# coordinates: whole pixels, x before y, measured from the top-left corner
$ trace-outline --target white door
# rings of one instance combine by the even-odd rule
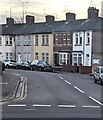
[[[89,54],[86,54],[86,66],[89,66]]]

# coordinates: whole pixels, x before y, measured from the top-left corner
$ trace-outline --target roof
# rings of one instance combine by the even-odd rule
[[[75,27],[74,31],[85,31],[89,30],[96,31],[102,31],[103,29],[101,26],[102,26],[103,22],[103,18],[99,17],[95,18],[88,19],[86,20],[82,23],[76,28]]]
[[[13,25],[1,24],[0,27],[0,34],[7,35],[14,35],[14,34],[18,35],[37,34],[46,33],[61,32],[65,32],[82,31],[91,30],[96,31],[100,31],[102,30],[103,32],[103,28],[101,27],[103,23],[103,18],[97,17],[98,18],[86,19],[73,20],[65,21],[67,20],[61,21],[54,21],[49,23],[45,22],[36,23],[28,24],[24,23],[26,24],[11,24]]]

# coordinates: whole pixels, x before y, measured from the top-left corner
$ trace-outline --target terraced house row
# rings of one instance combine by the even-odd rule
[[[46,60],[49,64],[57,66],[63,65],[65,63],[66,65],[70,65],[74,66],[75,62],[78,65],[82,64],[82,66],[87,66],[92,67],[93,70],[97,65],[103,65],[103,50],[102,45],[103,47],[103,41],[102,37],[103,33],[103,28],[102,26],[103,22],[103,18],[102,18],[98,16],[99,10],[93,7],[89,7],[88,10],[88,18],[86,19],[76,19],[76,15],[73,13],[66,13],[66,20],[59,21],[55,21],[55,17],[50,15],[45,16],[46,20],[45,22],[35,22],[35,17],[33,16],[27,15],[26,18],[26,23],[18,23],[20,24],[14,23],[14,18],[7,18],[6,20],[6,24],[1,24],[0,27],[0,60],[10,60],[10,59],[18,61],[27,61],[31,62],[35,59],[39,59]]]

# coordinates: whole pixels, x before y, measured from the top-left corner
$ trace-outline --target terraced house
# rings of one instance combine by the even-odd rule
[[[98,9],[94,8],[95,7],[90,7],[88,10],[88,18],[86,19],[80,19],[76,20],[76,15],[73,13],[66,13],[66,20],[59,21],[55,21],[55,17],[50,15],[46,15],[46,21],[44,22],[36,23],[35,20],[34,16],[26,16],[26,23],[19,24],[15,24],[13,19],[12,18],[8,18],[7,20],[7,24],[1,25],[0,25],[2,28],[0,34],[1,32],[0,42],[1,46],[0,47],[0,58],[4,60],[7,59],[13,59],[19,62],[22,61],[27,61],[31,62],[35,59],[39,59],[46,60],[49,64],[57,66],[62,66],[63,64],[70,65],[74,66],[75,62],[78,66],[81,64],[86,67],[92,67],[92,65],[94,70],[94,66],[101,65],[103,64],[103,59],[102,40],[102,29],[101,25],[103,21],[103,19],[99,17],[98,16]],[[2,41],[3,43],[5,42],[7,44],[2,45]]]

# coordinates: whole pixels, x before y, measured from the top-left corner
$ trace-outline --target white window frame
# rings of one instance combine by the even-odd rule
[[[42,35],[42,45],[45,45],[45,35]]]
[[[59,53],[59,63],[61,65],[64,64],[65,61],[65,64],[69,64],[70,63],[70,60],[69,59],[70,59],[70,56],[69,53]],[[68,63],[68,60],[69,60],[69,63]],[[64,56],[66,57],[64,58]],[[69,56],[69,58],[68,57]]]
[[[49,45],[49,35],[46,35],[46,45]]]
[[[70,45],[70,34],[67,34],[67,45]]]
[[[39,42],[38,39],[39,36],[37,35],[35,35],[35,46],[38,46],[39,43],[37,42]]]
[[[83,58],[82,53],[75,53],[71,56],[73,57],[72,61],[72,65],[74,65],[76,63],[78,65],[82,64],[82,62]],[[81,58],[81,63],[79,63],[79,58]],[[76,58],[76,61],[73,59]]]
[[[65,34],[63,34],[63,45],[66,45],[67,43],[66,38],[67,40],[67,35]]]
[[[87,32],[86,35],[86,44],[90,44],[90,39],[91,35],[90,37],[90,32]],[[89,35],[88,36],[88,34],[89,34]]]
[[[0,35],[0,47],[2,44],[2,37]]]
[[[27,36],[24,36],[24,45],[25,45],[29,44],[27,42]]]

